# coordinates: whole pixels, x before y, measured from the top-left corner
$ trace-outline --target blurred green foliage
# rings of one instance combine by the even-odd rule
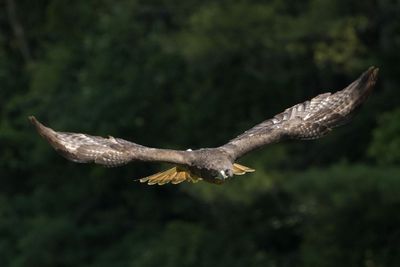
[[[337,266],[396,266],[400,264],[400,167],[400,115],[398,107],[399,91],[400,5],[398,1],[256,0],[187,1],[133,0],[110,1],[8,0],[0,3],[0,266]],[[73,164],[60,157],[28,125],[27,116],[32,114],[55,129],[121,137],[145,145],[185,149],[219,145],[257,123],[294,104],[320,93],[342,88],[370,65],[382,68],[377,89],[353,122],[318,141],[277,144],[247,156],[242,161],[258,171],[254,174],[236,178],[219,187],[203,183],[160,187],[138,184],[132,179],[150,174],[165,166],[139,163],[116,169],[106,169],[98,166]]]
[[[400,162],[400,109],[398,108],[390,112],[385,113],[379,117],[379,126],[374,131],[374,137],[369,150],[371,156],[375,158],[377,162],[388,165],[399,164]]]

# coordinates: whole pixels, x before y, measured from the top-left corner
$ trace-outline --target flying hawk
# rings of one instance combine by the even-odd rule
[[[79,133],[58,132],[41,124],[35,117],[31,116],[29,118],[36,128],[40,135],[46,139],[56,151],[69,160],[80,163],[87,163],[92,162],[110,167],[120,166],[133,161],[154,161],[171,163],[176,166],[166,171],[140,179],[141,182],[162,185],[168,183],[177,184],[184,181],[195,182],[202,180],[216,184],[220,184],[234,175],[241,175],[254,170],[234,162],[239,158],[249,152],[266,145],[288,139],[299,139],[303,140],[320,138],[330,132],[333,128],[344,124],[354,113],[366,99],[371,92],[377,79],[378,68],[371,67],[356,80],[342,90],[335,93],[325,93],[287,109],[274,117],[255,126],[222,146],[214,148],[204,148],[196,150],[176,150],[151,148],[118,138],[110,137],[106,138]]]

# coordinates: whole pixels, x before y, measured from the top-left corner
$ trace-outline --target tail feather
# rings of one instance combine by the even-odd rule
[[[236,175],[244,175],[246,173],[250,172],[254,172],[255,170],[245,166],[238,164],[239,163],[234,163],[233,166],[233,173]]]
[[[179,166],[177,166],[172,168],[165,171],[161,172],[139,179],[140,182],[145,183],[149,185],[163,185],[168,183],[177,184],[181,183],[185,181],[195,183],[204,179],[192,173],[188,170]],[[236,175],[243,175],[249,172],[254,172],[255,170],[245,166],[235,163],[233,165],[233,173]],[[208,181],[214,183],[219,183],[222,181],[216,180],[214,181]]]
[[[174,181],[175,177],[177,176],[178,172],[174,172],[169,175],[165,175],[161,181],[160,181],[159,185],[163,185],[168,183]]]
[[[177,184],[186,181],[195,183],[202,179],[192,174],[187,170],[183,168],[179,167],[175,167],[165,171],[157,173],[147,177],[141,178],[139,181],[143,183],[147,183],[149,185],[156,185],[154,184],[163,185],[168,183]]]
[[[186,172],[178,172],[175,176],[173,180],[170,182],[173,184],[178,184],[186,180]]]

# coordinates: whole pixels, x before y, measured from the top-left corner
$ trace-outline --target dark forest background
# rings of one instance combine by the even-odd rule
[[[280,266],[364,266],[369,267],[400,266],[400,68],[400,2],[393,0],[338,1],[317,0],[221,1],[199,0],[118,1],[106,0],[67,1],[55,0],[2,0],[0,8],[0,266],[161,266],[165,267],[188,266]],[[28,123],[27,115],[35,115],[45,123],[58,130],[117,136],[149,146],[186,149],[220,145],[243,131],[290,106],[321,93],[343,88],[371,65],[380,66],[380,78],[373,95],[352,122],[320,140],[277,144],[251,154],[239,162],[257,169],[254,174],[232,179],[221,187],[204,183],[160,186],[149,186],[135,182],[134,178],[142,177],[163,169],[166,165],[137,163],[114,169],[70,163],[56,154]]]

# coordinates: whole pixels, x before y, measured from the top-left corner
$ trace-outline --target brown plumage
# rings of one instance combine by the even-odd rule
[[[110,167],[120,166],[132,161],[154,161],[171,163],[176,166],[166,171],[140,179],[144,183],[162,185],[168,183],[177,184],[184,181],[195,182],[202,180],[216,184],[220,184],[233,175],[241,175],[255,170],[236,163],[236,159],[257,148],[286,139],[298,139],[303,140],[320,138],[328,133],[334,128],[343,124],[349,120],[354,113],[366,99],[371,92],[377,79],[378,68],[370,67],[359,78],[342,90],[335,93],[325,93],[290,108],[272,118],[257,125],[220,147],[185,151],[153,148],[147,147],[118,138],[110,137],[106,138],[79,133],[57,132],[43,125],[32,116],[28,118],[35,126],[40,135],[44,137],[53,147],[57,151],[66,158],[74,162],[85,163],[92,162]]]

